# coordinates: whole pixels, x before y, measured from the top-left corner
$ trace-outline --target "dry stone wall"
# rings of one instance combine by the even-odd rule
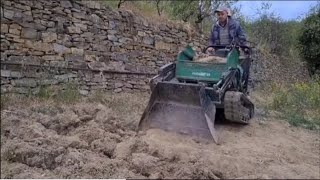
[[[83,94],[87,94],[92,90],[102,89],[118,92],[125,91],[130,92],[136,90],[148,90],[148,84],[149,78],[156,74],[159,67],[174,60],[178,51],[188,43],[189,36],[187,31],[183,26],[149,22],[141,17],[134,15],[128,11],[115,11],[103,5],[101,1],[82,1],[54,0],[24,1],[20,0],[8,1],[1,1],[1,92],[13,92],[24,93],[32,91],[37,92],[40,85],[57,85],[71,81],[79,85],[79,89]],[[203,48],[207,41],[204,37],[199,36],[193,38],[195,46],[199,49]]]
[[[41,85],[59,86],[69,82],[77,84],[80,92],[85,95],[98,90],[107,90],[118,92],[148,91],[148,80],[156,74],[159,68],[166,63],[174,61],[178,52],[189,42],[193,42],[197,51],[203,49],[207,43],[207,38],[198,34],[190,34],[189,29],[180,24],[171,24],[159,22],[151,22],[128,11],[121,10],[117,11],[103,5],[103,1],[55,0],[1,0],[1,93],[37,93]],[[253,65],[252,79],[264,80],[272,78],[273,73],[267,73],[266,69],[271,67],[268,59],[263,63],[259,62]]]

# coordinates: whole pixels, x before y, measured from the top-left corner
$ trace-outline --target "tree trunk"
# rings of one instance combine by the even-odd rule
[[[196,31],[200,33],[201,35],[203,32],[202,25],[201,21],[200,23],[196,23]]]
[[[160,15],[161,17],[161,12],[160,8],[159,4],[160,6],[160,0],[156,0],[156,5],[159,17]]]
[[[200,33],[202,34],[203,32],[202,25],[203,19],[204,21],[204,16],[202,14],[198,14],[197,19],[195,22],[196,26],[196,30]]]
[[[118,10],[121,6],[126,0],[119,0],[118,5]]]

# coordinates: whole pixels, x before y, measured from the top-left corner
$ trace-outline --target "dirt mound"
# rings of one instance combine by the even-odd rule
[[[23,108],[11,107],[1,111],[1,178],[195,178],[199,179],[238,178],[320,178],[319,165],[319,134],[301,129],[289,127],[285,122],[271,119],[263,122],[256,118],[250,126],[225,125],[217,125],[217,130],[221,138],[221,146],[213,143],[205,143],[180,135],[164,132],[160,130],[152,129],[144,133],[136,134],[135,127],[144,108],[146,96],[141,96],[139,101],[122,101],[118,103],[112,102],[118,106],[85,102],[67,106],[50,105],[42,103]],[[127,109],[122,114],[118,112],[119,103],[124,106],[131,106],[137,108],[131,111]]]

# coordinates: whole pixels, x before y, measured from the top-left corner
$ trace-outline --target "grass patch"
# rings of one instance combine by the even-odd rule
[[[8,99],[7,95],[5,95],[1,94],[1,103],[0,107],[1,109],[5,108],[6,104],[6,103],[8,100]]]
[[[104,101],[105,96],[106,92],[102,91],[104,90],[99,89],[97,90],[90,96],[89,95],[88,101],[91,102],[96,102],[103,103]]]
[[[49,99],[53,97],[54,95],[55,90],[51,87],[53,86],[40,86],[39,93],[35,95],[38,97],[42,99]]]
[[[59,90],[57,94],[56,95],[55,99],[56,101],[68,104],[72,104],[79,101],[81,97],[81,96],[78,90],[78,86],[74,83],[68,83],[63,86],[62,90]]]
[[[79,102],[82,97],[81,96],[78,90],[78,86],[75,83],[71,82],[65,84],[61,87],[60,88],[48,85],[44,86],[40,86],[38,93],[34,93],[30,91],[29,93],[25,95],[13,94],[1,94],[1,110],[5,109],[10,106],[20,105],[27,106],[30,104],[44,102],[51,102],[57,104],[73,104]]]
[[[104,4],[112,8],[113,9],[117,9],[119,1],[106,0],[102,2],[104,3]]]
[[[28,106],[30,102],[28,96],[17,94],[13,94],[9,93],[7,94],[1,94],[1,111],[8,108],[8,107],[17,105],[22,104],[26,106]]]
[[[300,126],[309,129],[316,130],[320,129],[320,78],[315,78],[309,82],[297,83],[285,87],[281,87],[280,85],[275,84],[271,87],[272,97],[269,107],[270,108],[282,113],[281,117],[287,120],[291,125],[296,126]]]
[[[10,100],[10,98],[8,94],[1,94],[1,104],[0,109],[2,110],[6,108],[7,108],[8,104],[8,103]]]
[[[78,85],[73,82],[70,82],[65,84],[60,88],[56,88],[52,86],[40,86],[39,93],[36,94],[30,97],[31,98],[36,98],[41,101],[44,100],[51,100],[58,103],[68,104],[72,104],[78,102],[81,97],[81,96],[78,89]]]

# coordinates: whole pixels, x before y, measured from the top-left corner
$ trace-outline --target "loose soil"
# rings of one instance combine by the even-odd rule
[[[11,105],[1,110],[1,178],[185,178],[209,178],[213,179],[224,178],[315,178],[320,179],[320,142],[319,133],[291,126],[286,122],[270,116],[264,116],[258,111],[256,116],[250,125],[221,124],[216,126],[222,144],[207,143],[185,136],[166,132],[156,129],[151,129],[146,132],[135,133],[135,130],[141,115],[147,103],[150,94],[118,94],[110,96],[109,101],[94,102],[85,100],[72,105],[58,105],[54,103],[42,102],[27,104],[23,103]]]

